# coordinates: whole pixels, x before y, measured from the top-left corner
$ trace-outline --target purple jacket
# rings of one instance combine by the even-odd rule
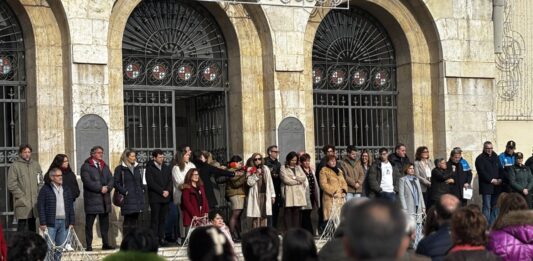
[[[488,249],[499,256],[504,260],[510,260],[514,261],[523,260],[533,260],[533,210],[526,210],[522,211],[512,211],[505,216],[502,220],[502,225],[500,229],[491,231],[489,238]]]

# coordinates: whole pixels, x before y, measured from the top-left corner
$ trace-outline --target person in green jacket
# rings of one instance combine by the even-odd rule
[[[516,155],[516,161],[514,165],[510,167],[508,173],[509,175],[510,185],[513,191],[518,193],[524,197],[530,209],[533,208],[532,203],[532,199],[531,192],[533,189],[533,175],[530,168],[523,163],[524,161],[523,154],[519,151]]]
[[[26,144],[19,147],[19,156],[12,164],[8,172],[8,179],[7,184],[9,192],[13,195],[14,207],[14,213],[18,222],[17,229],[18,232],[27,231],[37,232],[36,227],[36,218],[38,215],[36,207],[39,185],[43,185],[43,179],[42,170],[38,162],[31,159],[32,149],[30,145]]]

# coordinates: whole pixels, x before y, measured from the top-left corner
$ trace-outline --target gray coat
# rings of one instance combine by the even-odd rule
[[[31,159],[28,162],[20,158],[17,158],[10,167],[8,173],[8,179],[7,184],[9,192],[13,195],[15,217],[18,219],[26,219],[34,217],[37,217],[37,203],[39,179],[42,174],[41,168],[38,162]]]
[[[110,195],[113,188],[113,177],[109,168],[107,165],[101,166],[101,170],[97,169],[91,158],[90,158],[85,161],[81,167],[81,179],[83,183],[84,209],[86,214],[96,214],[109,213],[111,210],[111,197]],[[104,194],[100,193],[103,186],[108,186],[108,192]]]
[[[425,207],[424,199],[422,193],[420,183],[417,178],[415,181],[417,187],[418,195],[418,208],[417,210],[413,195],[414,189],[412,185],[407,176],[406,176],[399,179],[399,199],[401,203],[402,209],[409,215],[413,216],[413,217],[417,223],[422,223],[422,214]]]
[[[422,192],[427,192],[427,191],[430,186],[431,182],[430,180],[431,178],[427,176],[423,165],[422,162],[418,160],[414,162],[414,166],[415,174],[419,180],[422,190]],[[427,162],[431,172],[435,167],[433,161],[428,159],[429,160]]]

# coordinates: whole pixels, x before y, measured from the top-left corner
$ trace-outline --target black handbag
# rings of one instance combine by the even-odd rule
[[[124,202],[125,196],[120,193],[116,188],[113,195],[112,202],[113,204],[118,207],[122,207],[124,204]],[[125,172],[121,171],[122,179],[122,184],[124,187],[124,173]]]

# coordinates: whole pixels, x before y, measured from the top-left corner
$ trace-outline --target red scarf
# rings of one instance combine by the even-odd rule
[[[457,245],[450,249],[449,253],[452,253],[460,251],[472,251],[481,250],[485,250],[485,247],[483,246],[474,246],[466,244],[467,245]]]

